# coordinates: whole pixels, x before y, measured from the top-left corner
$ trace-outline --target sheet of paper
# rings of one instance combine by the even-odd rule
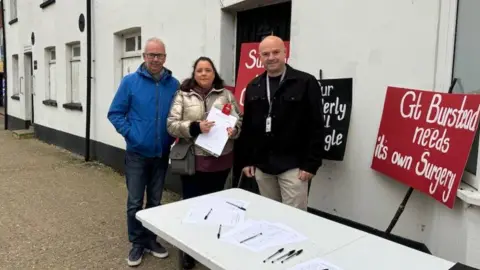
[[[208,133],[203,133],[198,136],[195,142],[196,145],[200,147],[217,156],[220,156],[228,140],[228,135],[227,128],[230,127],[234,128],[237,120],[235,116],[223,114],[221,110],[217,108],[213,107],[208,114],[207,119],[209,121],[214,121],[215,124]]]
[[[317,258],[317,259],[310,260],[306,262],[297,265],[291,268],[287,269],[288,270],[342,270],[342,269],[334,265],[323,260]]]
[[[268,248],[276,246],[281,246],[306,240],[307,238],[304,236],[285,225],[276,223],[272,223],[265,221],[261,221],[247,220],[231,230],[222,237],[222,241],[225,241],[229,243],[243,247],[255,252],[259,252]]]
[[[197,203],[188,211],[183,220],[184,223],[191,223],[202,224],[217,225],[221,224],[224,226],[228,226],[233,227],[240,223],[244,222],[245,216],[245,211],[240,209],[237,207],[227,203],[227,201],[239,206],[247,208],[248,202],[214,196],[208,196],[201,200]]]

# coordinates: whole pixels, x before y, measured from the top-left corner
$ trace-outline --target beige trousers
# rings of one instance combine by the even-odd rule
[[[272,175],[264,173],[259,169],[257,167],[255,171],[255,176],[259,189],[261,195],[266,197],[283,203],[303,210],[307,210],[308,190],[308,181],[302,181],[298,179],[299,169],[292,169],[278,175]]]

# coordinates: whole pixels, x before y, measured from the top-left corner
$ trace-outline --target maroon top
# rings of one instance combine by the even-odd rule
[[[206,172],[212,172],[221,171],[229,169],[233,166],[233,150],[225,155],[219,156],[220,157],[208,156],[204,156],[196,155],[195,160],[196,169],[197,171]]]

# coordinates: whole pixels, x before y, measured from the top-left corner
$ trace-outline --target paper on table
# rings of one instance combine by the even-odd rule
[[[342,269],[323,260],[317,258],[317,259],[310,260],[306,262],[297,265],[291,268],[290,268],[286,270],[342,270]]]
[[[255,252],[259,252],[270,247],[289,244],[306,240],[307,238],[304,236],[285,225],[277,223],[272,223],[265,221],[258,221],[248,220],[234,228],[222,236],[222,240],[238,246],[245,247],[250,250]],[[246,239],[253,236],[257,236],[247,241],[241,242]]]
[[[196,145],[217,156],[220,156],[229,138],[228,135],[227,128],[229,127],[234,128],[237,121],[237,117],[230,115],[225,115],[222,111],[215,107],[212,107],[208,115],[206,120],[215,122],[215,124],[208,133],[203,133],[198,136],[195,142]]]
[[[221,224],[224,226],[230,226],[234,227],[238,224],[243,222],[245,218],[245,211],[241,210],[236,207],[226,203],[224,198],[218,197],[206,197],[205,199],[201,200],[194,206],[189,211],[184,218],[183,222],[186,223],[208,224],[212,224],[216,225]],[[232,200],[228,200],[244,208],[248,203],[243,201]],[[205,218],[208,213],[208,217],[206,220]]]

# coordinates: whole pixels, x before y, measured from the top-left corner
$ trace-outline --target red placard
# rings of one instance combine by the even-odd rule
[[[243,113],[244,95],[247,84],[253,79],[259,75],[264,72],[264,68],[260,61],[259,57],[258,48],[260,43],[242,43],[241,47],[238,72],[234,93],[237,100]],[[289,41],[284,41],[285,46],[287,50],[286,58],[286,62],[288,62],[290,47]]]
[[[392,87],[388,87],[381,121],[374,151],[371,168],[408,185],[434,198],[448,207],[453,208],[458,187],[462,177],[478,125],[480,106],[480,95],[452,94]]]

